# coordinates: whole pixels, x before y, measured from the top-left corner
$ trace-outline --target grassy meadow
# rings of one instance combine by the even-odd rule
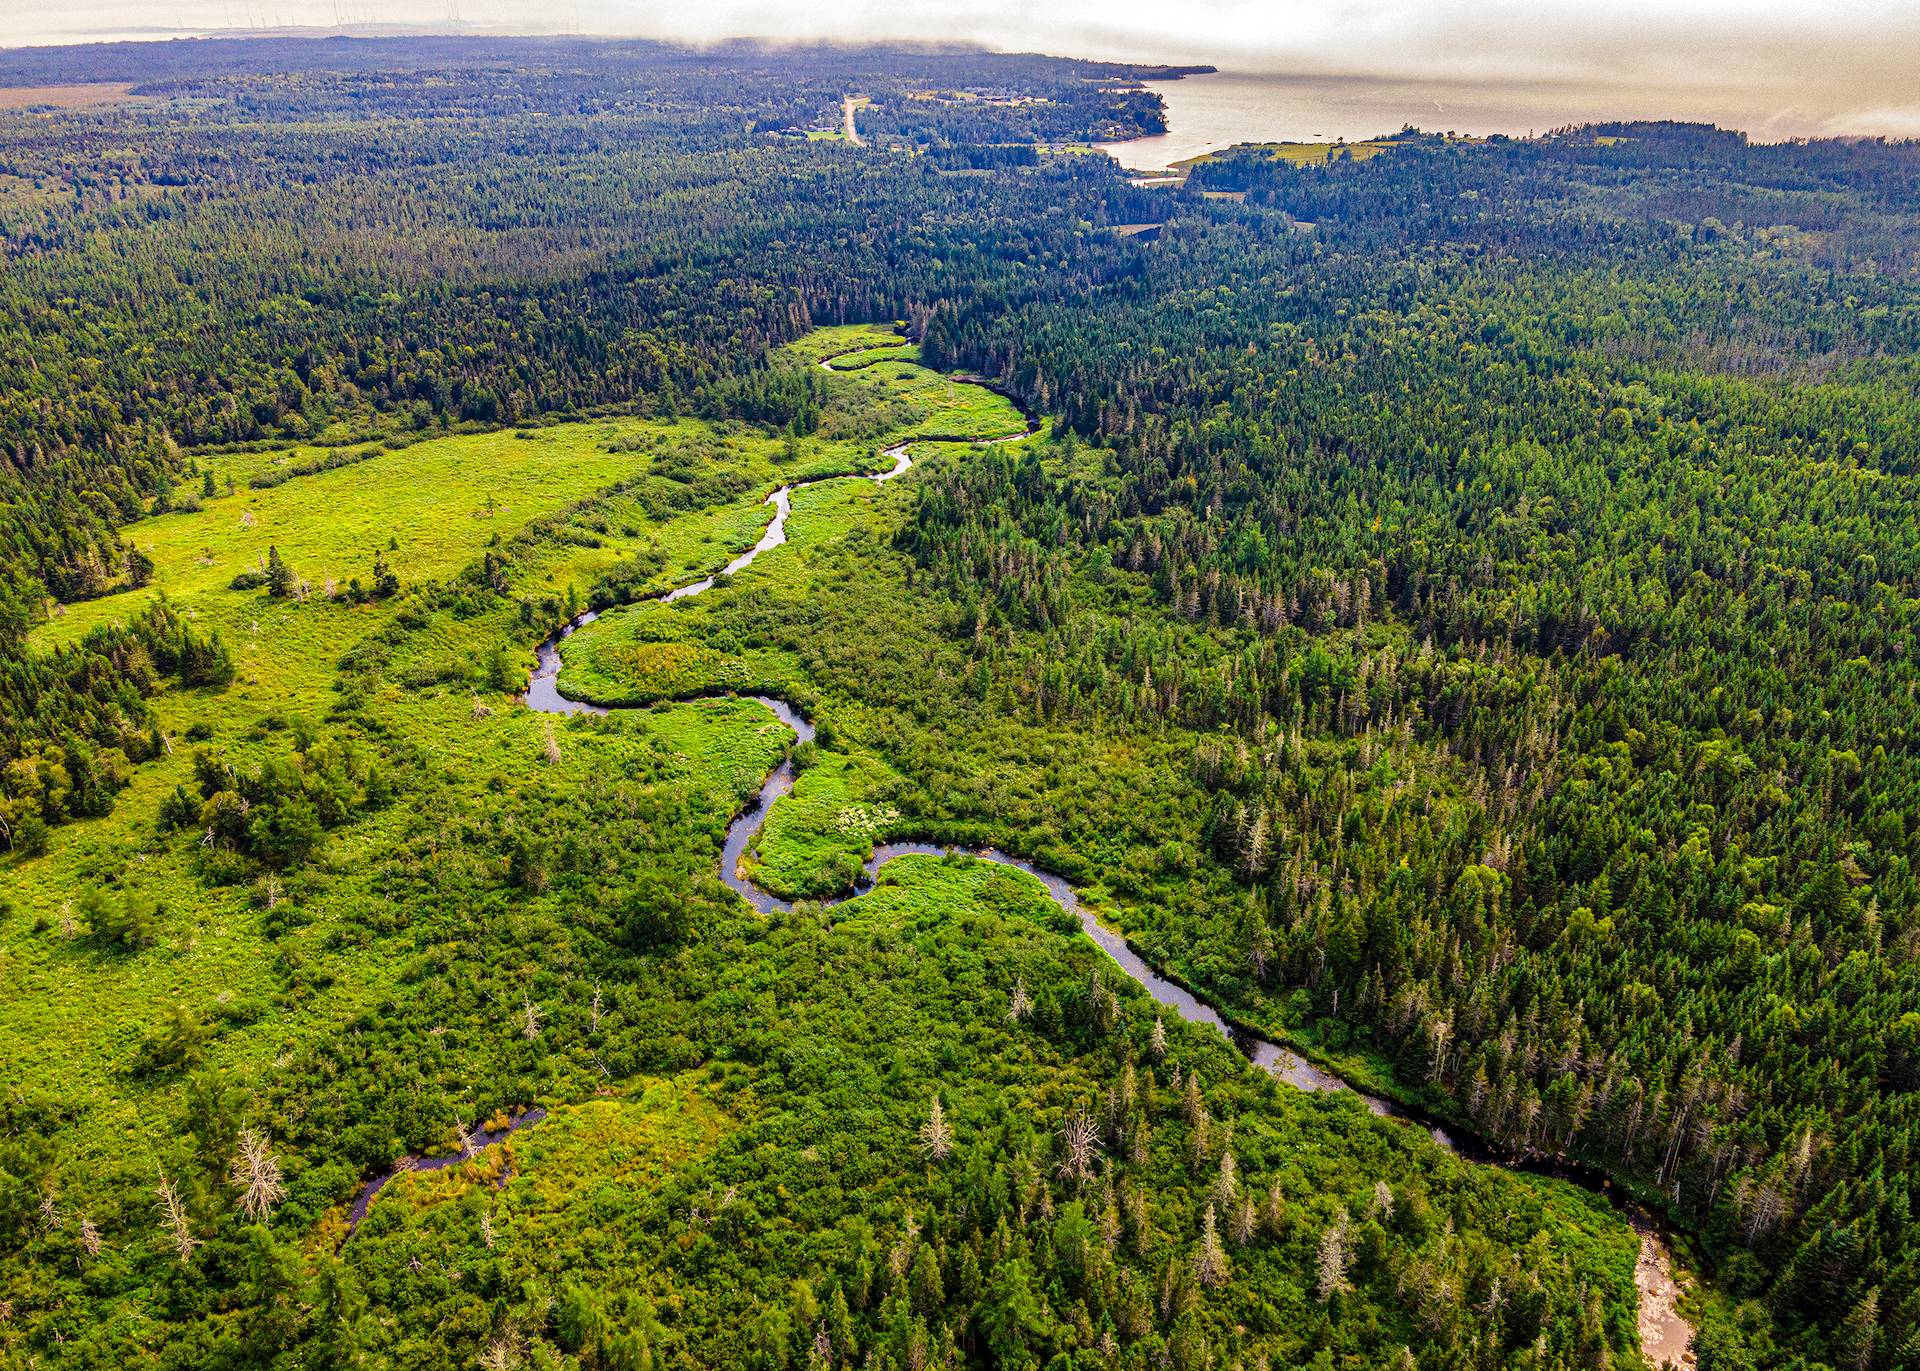
[[[665,778],[715,796],[719,819],[774,765],[789,736],[753,704],[679,703],[606,721],[569,724],[529,714],[511,701],[543,627],[502,612],[437,607],[417,593],[452,581],[490,552],[517,547],[510,582],[523,599],[581,598],[607,574],[638,566],[637,593],[652,594],[712,572],[758,537],[772,511],[763,498],[776,483],[886,466],[862,428],[878,408],[900,415],[900,436],[919,428],[992,434],[1018,428],[1018,413],[999,397],[903,366],[893,375],[864,374],[796,455],[780,440],[734,426],[622,419],[436,438],[256,490],[249,478],[314,461],[317,449],[212,456],[213,491],[196,511],[168,512],[130,526],[127,539],[153,559],[152,585],[65,607],[33,635],[36,648],[75,640],[94,625],[132,616],[162,594],[200,630],[216,629],[233,650],[238,676],[224,690],[167,690],[155,703],[173,751],[138,769],[109,817],[54,828],[46,857],[11,862],[4,873],[0,955],[0,1053],[78,1109],[70,1143],[110,1175],[108,1158],[161,1125],[158,1106],[173,1083],[132,1077],[125,1065],[181,1011],[206,1022],[208,1063],[233,1073],[269,1065],[299,1039],[320,1040],[394,990],[395,951],[353,924],[355,912],[380,899],[376,867],[414,821],[399,805],[330,832],[320,861],[273,879],[300,908],[299,927],[267,941],[261,882],[206,883],[188,837],[156,832],[159,803],[192,776],[195,748],[213,748],[242,768],[292,752],[290,725],[326,728],[340,712],[341,663],[377,657],[363,714],[368,751],[404,739],[405,766],[453,795],[534,766],[556,782],[584,784],[607,772]],[[570,645],[567,684],[599,697],[651,702],[793,680],[790,665],[747,665],[722,651],[672,640],[649,644],[595,691],[588,666],[612,633]],[[151,895],[160,911],[154,944],[130,953],[93,947],[75,905],[93,887]],[[800,547],[823,537],[820,513],[884,496],[889,488],[850,480],[799,491],[792,535]],[[236,574],[261,568],[274,547],[300,580],[304,599],[231,588]],[[398,576],[403,592],[392,601],[350,602],[349,583],[370,584],[376,555]],[[794,351],[800,359],[892,333],[852,328],[812,337]],[[610,615],[610,628],[672,611],[642,608]],[[302,963],[294,991],[278,966]]]
[[[1394,138],[1386,137],[1356,143],[1334,142],[1293,142],[1238,144],[1218,152],[1204,154],[1174,163],[1173,169],[1183,172],[1196,165],[1228,155],[1248,151],[1263,152],[1273,160],[1286,162],[1296,166],[1322,165],[1337,157],[1344,156],[1356,161],[1364,161],[1388,151],[1399,145]]]
[[[173,752],[138,768],[110,815],[54,828],[47,855],[7,864],[0,934],[0,1054],[37,1093],[47,1191],[105,1235],[97,1262],[71,1260],[69,1223],[0,1292],[78,1334],[99,1328],[186,1366],[230,1360],[265,1335],[254,1320],[180,1323],[176,1305],[201,1260],[244,1268],[256,1299],[291,1253],[325,1273],[318,1322],[389,1363],[447,1368],[498,1348],[544,1348],[557,1365],[638,1365],[668,1347],[687,1364],[790,1364],[790,1349],[826,1336],[843,1358],[857,1351],[836,1310],[881,1310],[887,1264],[914,1271],[916,1309],[982,1281],[998,1243],[1021,1281],[1105,1208],[1131,1233],[1112,1318],[1148,1330],[1154,1264],[1183,1269],[1203,1224],[1222,1135],[1275,1203],[1263,1238],[1241,1242],[1220,1339],[1297,1356],[1359,1336],[1310,1293],[1315,1243],[1386,1184],[1416,1213],[1482,1225],[1525,1259],[1486,1254],[1520,1287],[1552,1268],[1591,1292],[1594,1338],[1629,1343],[1633,1238],[1602,1204],[1576,1191],[1466,1165],[1347,1101],[1290,1095],[1208,1032],[1168,1023],[1169,1059],[1147,1051],[1157,1010],[1085,940],[1030,877],[970,860],[904,859],[830,917],[804,900],[845,891],[876,840],[901,835],[998,842],[1082,879],[1115,915],[1191,886],[1195,865],[1167,820],[1192,800],[1181,737],[1082,731],[1002,707],[966,654],[956,605],[910,589],[907,556],[893,545],[920,483],[969,463],[1018,461],[1026,446],[923,441],[902,481],[827,480],[795,490],[787,543],[698,598],[614,608],[566,641],[562,685],[570,694],[646,707],[563,721],[516,702],[538,639],[596,594],[632,601],[712,572],[760,535],[775,485],[883,468],[880,449],[911,437],[999,438],[1024,426],[1003,397],[890,356],[826,379],[816,432],[798,440],[737,425],[616,419],[426,441],[256,490],[243,484],[281,459],[233,457],[236,490],[128,530],[154,563],[153,585],[68,609],[38,631],[44,647],[165,597],[233,647],[239,674],[225,690],[168,690],[156,703]],[[209,786],[313,773],[325,763],[359,778],[302,861],[242,857],[165,815]],[[758,881],[803,903],[763,921],[716,879],[723,831],[793,741],[747,690],[795,700],[820,728],[747,858]],[[1053,1143],[1068,1118],[1136,1076],[1145,1095],[1125,1182],[1053,1186]],[[455,1167],[396,1178],[349,1239],[346,1210],[360,1184],[402,1155],[453,1151],[462,1128],[535,1103],[550,1116]],[[242,1125],[273,1137],[286,1192],[270,1227],[237,1218],[223,1168]],[[1404,1282],[1442,1230],[1423,1221],[1381,1229],[1370,1283]],[[1091,1318],[1071,1300],[1005,1335],[1012,1349],[1088,1346]],[[207,1252],[177,1261],[153,1197],[157,1174],[178,1181]],[[786,364],[901,345],[889,329],[833,329],[802,339]],[[107,946],[89,919],[104,899],[153,904],[145,937]],[[305,584],[304,599],[231,586],[273,547]],[[956,1132],[958,1160],[935,1166],[920,1139],[936,1096]],[[400,582],[386,599],[350,600],[379,554]],[[1206,1104],[1184,1106],[1174,1081],[1205,1068]],[[1097,473],[1091,453],[1052,457]]]
[[[901,346],[906,342],[896,325],[888,323],[855,323],[820,327],[787,346],[787,354],[801,361],[817,363],[838,356],[872,348]]]
[[[833,370],[840,371],[858,370],[881,361],[918,361],[918,345],[903,343],[898,345],[867,348],[833,357],[827,363]]]

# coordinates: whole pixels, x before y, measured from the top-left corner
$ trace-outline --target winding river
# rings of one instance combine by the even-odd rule
[[[1478,1138],[1450,1130],[1420,1112],[1359,1090],[1285,1046],[1262,1039],[1230,1021],[1192,991],[1153,969],[1121,934],[1101,923],[1065,878],[998,850],[899,840],[877,846],[863,867],[863,880],[856,888],[822,904],[836,905],[867,891],[885,864],[902,855],[962,855],[1015,868],[1033,877],[1126,974],[1142,985],[1156,1002],[1190,1022],[1211,1027],[1233,1042],[1252,1063],[1288,1085],[1307,1091],[1352,1092],[1374,1115],[1401,1120],[1425,1130],[1438,1145],[1471,1161],[1564,1178],[1616,1201],[1621,1199],[1602,1173],[1551,1159],[1513,1159]],[[1670,1249],[1656,1221],[1638,1206],[1627,1206],[1628,1217],[1642,1242],[1635,1277],[1639,1295],[1639,1330],[1644,1351],[1651,1365],[1680,1365],[1691,1359],[1692,1327],[1674,1308],[1678,1295]],[[962,441],[981,446],[1017,441],[1037,431],[1031,423],[1021,432],[988,439],[914,438],[882,451],[893,464],[886,471],[860,476],[830,476],[781,486],[766,498],[775,515],[755,545],[730,561],[723,571],[654,597],[654,603],[669,603],[700,594],[786,542],[793,490],[835,479],[893,480],[911,468],[910,448],[921,441]],[[771,805],[792,790],[795,774],[791,750],[762,785],[754,801],[731,821],[724,837],[721,880],[761,913],[792,910],[792,904],[756,886],[745,874],[744,857]],[[558,689],[562,641],[598,615],[587,610],[541,643],[524,698],[528,708],[547,714],[607,714],[609,708],[566,697]],[[368,1182],[351,1209],[349,1235],[381,1187],[402,1170],[438,1169],[466,1159],[470,1151],[433,1159],[404,1158],[394,1169]],[[814,724],[781,699],[751,695],[796,734],[796,744],[814,739]],[[538,1122],[545,1111],[529,1110],[495,1133],[476,1135],[476,1147],[491,1146],[519,1127]],[[985,385],[983,378],[957,377]],[[831,357],[819,364],[831,371]]]
[[[922,443],[960,443],[983,447],[1016,442],[1031,436],[1038,430],[1030,420],[1021,431],[995,437],[977,438],[924,435],[905,440],[880,452],[893,465],[879,473],[833,475],[783,485],[774,490],[764,502],[774,508],[774,516],[756,544],[727,563],[721,572],[668,591],[651,601],[664,604],[695,596],[711,588],[720,577],[730,577],[751,565],[761,554],[785,544],[793,491],[833,480],[862,479],[881,484],[903,475],[912,465],[910,448]],[[577,615],[540,645],[523,702],[537,712],[565,715],[609,713],[609,708],[564,697],[556,686],[561,664],[560,644],[578,629],[600,617],[592,610]],[[818,364],[822,370],[833,372],[835,358],[873,350],[866,345],[824,358]],[[997,384],[985,378],[962,374],[952,379],[1000,390]],[[748,813],[756,812],[772,799],[763,791],[760,804]],[[792,726],[796,717],[787,710],[782,718]],[[785,786],[792,786],[790,773]]]

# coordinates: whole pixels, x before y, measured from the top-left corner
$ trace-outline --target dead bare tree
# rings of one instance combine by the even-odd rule
[[[231,1163],[230,1178],[241,1190],[240,1207],[253,1221],[263,1223],[270,1220],[272,1209],[287,1196],[280,1165],[267,1147],[265,1139],[255,1130],[248,1128],[239,1133],[239,1151]]]
[[[1265,1219],[1270,1229],[1276,1234],[1281,1232],[1285,1223],[1286,1209],[1285,1200],[1280,1181],[1276,1178],[1271,1184],[1268,1192],[1265,1209]]]
[[[1063,1155],[1058,1167],[1058,1174],[1081,1185],[1091,1177],[1094,1157],[1099,1150],[1098,1127],[1090,1112],[1078,1110],[1067,1116],[1062,1127]]]
[[[518,1331],[511,1325],[504,1325],[481,1354],[480,1365],[484,1371],[509,1371],[519,1364],[521,1349]]]
[[[186,1208],[177,1191],[171,1184],[162,1168],[156,1192],[164,1221],[170,1230],[170,1240],[181,1263],[185,1264],[190,1260],[193,1252],[203,1242],[192,1234]]]
[[[1202,1286],[1215,1287],[1225,1283],[1229,1273],[1229,1262],[1218,1233],[1216,1211],[1210,1202],[1205,1211],[1200,1246],[1195,1255],[1195,1275]]]
[[[953,1151],[954,1133],[944,1114],[942,1103],[936,1093],[932,1100],[929,1118],[919,1131],[922,1152],[936,1162],[946,1159]]]
[[[1257,1212],[1251,1193],[1242,1193],[1239,1206],[1230,1220],[1229,1227],[1232,1236],[1237,1245],[1244,1246],[1252,1240],[1257,1227]]]
[[[1236,1207],[1240,1191],[1236,1160],[1231,1150],[1226,1148],[1221,1154],[1218,1177],[1213,1190],[1213,1202],[1223,1212],[1231,1215]]]
[[[1007,1016],[1010,1022],[1019,1023],[1031,1013],[1033,1007],[1031,999],[1025,987],[1023,978],[1018,978],[1012,992]]]
[[[1343,1207],[1337,1213],[1334,1222],[1325,1230],[1318,1245],[1316,1261],[1317,1271],[1316,1295],[1323,1302],[1328,1301],[1338,1294],[1351,1288],[1346,1276],[1348,1258],[1346,1248],[1348,1215]]]
[[[911,1266],[920,1229],[920,1225],[912,1211],[908,1210],[904,1217],[904,1225],[900,1239],[890,1251],[888,1259],[889,1269],[895,1276],[905,1276]]]

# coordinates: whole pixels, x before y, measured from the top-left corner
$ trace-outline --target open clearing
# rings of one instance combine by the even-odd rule
[[[126,83],[85,83],[65,85],[32,87],[0,87],[0,110],[63,109],[77,109],[143,99],[133,94],[133,85]]]
[[[159,835],[155,815],[175,786],[192,786],[195,746],[211,746],[240,767],[287,754],[290,723],[324,726],[339,701],[340,662],[379,651],[370,718],[457,790],[545,763],[555,783],[587,786],[604,774],[644,776],[712,798],[716,833],[740,788],[773,766],[788,739],[753,702],[685,702],[549,734],[550,722],[517,707],[489,675],[497,658],[516,690],[531,656],[528,627],[500,611],[471,615],[410,607],[409,590],[452,582],[493,551],[520,546],[509,575],[521,596],[582,599],[602,576],[638,571],[629,593],[653,593],[712,572],[756,538],[768,517],[765,493],[785,481],[883,468],[877,449],[912,433],[990,437],[1019,427],[1019,412],[999,395],[890,359],[835,381],[820,431],[797,445],[740,427],[626,418],[434,438],[252,490],[248,479],[305,467],[324,453],[315,448],[207,457],[214,489],[197,510],[164,513],[129,525],[126,540],[153,560],[151,585],[68,606],[32,635],[36,649],[76,640],[93,626],[135,616],[162,594],[201,630],[216,629],[232,649],[238,675],[225,690],[164,690],[154,705],[174,751],[137,768],[110,815],[54,828],[47,855],[12,866],[0,942],[0,1058],[78,1103],[75,1151],[102,1165],[164,1113],[145,1103],[171,1083],[130,1076],[126,1065],[181,1005],[213,1024],[207,1060],[225,1068],[273,1061],[297,1042],[323,1037],[391,992],[401,959],[357,922],[379,903],[379,858],[402,841],[409,819],[400,808],[376,811],[328,834],[321,861],[287,887],[302,909],[298,927],[264,940],[260,889],[203,882],[190,835]],[[581,661],[652,699],[737,686],[743,669],[725,655],[668,643],[647,647],[626,633],[648,610],[612,615]],[[101,952],[76,932],[76,895],[97,884],[150,894],[161,906],[157,941],[136,952]],[[795,546],[845,535],[852,507],[888,489],[851,480],[800,491]],[[902,349],[890,329],[854,326],[809,334],[787,352],[803,365],[850,348]],[[304,600],[232,587],[234,576],[260,568],[274,548],[304,584]],[[400,578],[393,601],[353,601],[350,584],[371,585],[376,555]],[[761,654],[751,676],[791,679],[791,664]],[[796,853],[786,859],[801,876],[822,854]],[[413,622],[393,648],[381,648],[401,615]],[[286,965],[302,965],[296,996],[286,987]]]

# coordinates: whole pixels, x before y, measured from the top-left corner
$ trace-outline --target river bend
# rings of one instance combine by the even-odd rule
[[[1439,1146],[1476,1162],[1561,1177],[1618,1200],[1610,1182],[1598,1172],[1545,1159],[1508,1159],[1480,1139],[1458,1133],[1422,1114],[1361,1090],[1285,1046],[1261,1038],[1232,1023],[1190,989],[1154,970],[1120,933],[1102,924],[1063,877],[1000,851],[914,841],[897,841],[876,845],[857,888],[821,904],[834,906],[869,890],[881,867],[901,855],[962,855],[1015,868],[1033,877],[1126,974],[1142,985],[1156,1002],[1187,1021],[1213,1028],[1234,1043],[1255,1065],[1286,1084],[1307,1091],[1350,1091],[1375,1115],[1405,1121],[1426,1131]],[[1678,1365],[1691,1359],[1692,1326],[1673,1308],[1678,1293],[1669,1246],[1651,1217],[1635,1206],[1628,1213],[1642,1244],[1636,1272],[1641,1343],[1651,1363]],[[823,481],[844,479],[893,480],[911,468],[910,447],[922,441],[964,441],[980,446],[1017,441],[1036,432],[1031,424],[1020,432],[990,439],[910,439],[881,452],[893,464],[882,472],[860,476],[834,476],[780,486],[766,498],[775,515],[757,542],[717,573],[654,597],[654,603],[670,603],[700,594],[786,542],[793,490]],[[760,888],[746,876],[745,855],[772,804],[793,789],[795,774],[791,751],[762,784],[753,802],[730,822],[724,839],[720,874],[723,882],[761,913],[791,910],[792,904]],[[557,686],[563,640],[599,616],[589,610],[575,617],[540,645],[524,699],[530,709],[547,714],[607,714],[609,708],[564,696]],[[408,1159],[367,1184],[351,1209],[349,1230],[360,1221],[373,1197],[399,1170],[448,1166],[472,1154],[463,1153],[440,1159]],[[794,732],[797,743],[814,739],[812,722],[778,698],[751,696]],[[495,1135],[480,1135],[480,1147],[498,1142],[514,1129],[538,1121],[545,1111],[529,1110]]]

